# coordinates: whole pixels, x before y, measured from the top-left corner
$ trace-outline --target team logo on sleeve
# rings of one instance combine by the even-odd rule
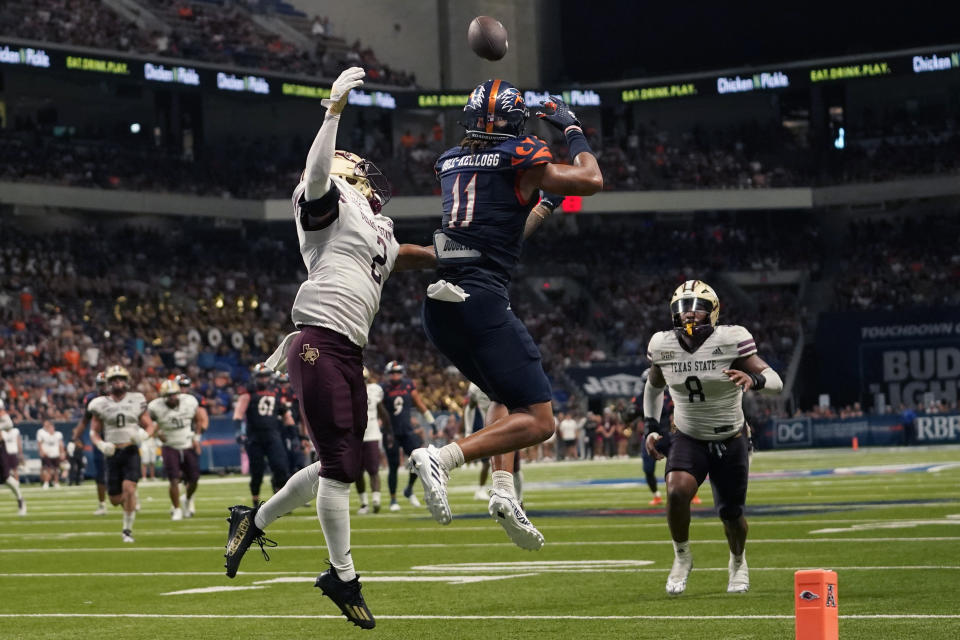
[[[672,351],[660,351],[660,359],[663,360],[669,360],[674,358],[676,354]]]
[[[308,344],[304,344],[303,349],[300,355],[301,359],[308,364],[313,365],[315,364],[319,357],[319,351],[316,347],[312,347]]]

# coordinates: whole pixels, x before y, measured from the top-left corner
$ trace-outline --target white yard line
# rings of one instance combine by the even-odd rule
[[[523,621],[530,620],[605,621],[634,620],[659,620],[682,621],[709,620],[794,620],[794,615],[773,614],[765,615],[701,615],[679,616],[637,615],[584,616],[564,615],[463,615],[437,614],[435,615],[377,615],[377,620],[510,620]],[[145,613],[0,613],[0,618],[126,618],[153,619],[277,619],[342,620],[343,616],[338,615],[258,614],[167,614]],[[840,615],[840,619],[875,619],[892,620],[933,619],[960,620],[960,614],[850,614]]]

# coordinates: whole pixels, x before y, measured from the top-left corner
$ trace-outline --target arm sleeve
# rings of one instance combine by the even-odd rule
[[[339,121],[339,115],[332,115],[328,111],[311,147],[308,153],[303,179],[306,184],[305,195],[307,201],[318,199],[330,190],[330,171],[335,150],[337,133]]]
[[[773,395],[779,394],[783,389],[783,381],[777,372],[770,367],[766,367],[760,374],[764,377],[765,381],[764,387],[758,392]]]
[[[644,388],[643,401],[643,415],[645,419],[654,419],[659,421],[662,415],[664,400],[664,388],[658,388],[652,385],[650,378],[648,378]]]

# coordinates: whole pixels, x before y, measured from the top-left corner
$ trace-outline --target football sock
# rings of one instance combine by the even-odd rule
[[[493,472],[492,477],[494,490],[511,496],[516,497],[514,479],[514,475],[506,471],[498,470]]]
[[[317,494],[319,475],[319,464],[311,464],[291,476],[284,486],[260,507],[254,519],[254,523],[259,529],[263,530],[280,517],[305,504]]]
[[[372,494],[372,500],[374,505],[380,505],[381,503],[381,492],[379,491],[373,491]]]
[[[523,471],[516,471],[513,475],[513,482],[515,494],[518,499],[522,502],[523,498]]]
[[[437,455],[443,468],[448,472],[464,464],[464,456],[460,447],[455,442],[444,446],[438,450]]]
[[[123,530],[127,530],[132,531],[134,522],[136,515],[135,511],[128,512],[124,511],[123,514]]]
[[[673,546],[675,551],[675,555],[686,554],[690,552],[689,543],[689,539],[688,541],[680,542],[673,541]]]
[[[362,506],[365,506],[369,504],[368,496],[368,492],[365,492],[360,495],[360,501]]]
[[[12,476],[7,476],[6,483],[14,494],[17,500],[22,500],[22,495],[20,489],[20,484],[18,479]]]
[[[335,568],[338,576],[343,581],[349,581],[357,577],[350,552],[350,525],[349,502],[350,485],[330,478],[320,478],[317,499],[317,511],[329,555],[331,565]]]
[[[657,480],[654,473],[646,473],[645,475],[646,481],[651,492],[656,494],[658,490]]]
[[[418,477],[416,474],[411,472],[409,475],[408,482],[408,489],[413,487]]]
[[[735,563],[739,563],[743,562],[745,556],[745,552],[738,555],[731,552],[730,555],[731,560],[735,562]]]

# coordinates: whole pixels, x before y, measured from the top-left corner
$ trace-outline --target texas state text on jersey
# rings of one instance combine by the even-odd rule
[[[677,429],[690,436],[702,440],[722,440],[735,434],[744,424],[742,405],[742,390],[723,373],[723,369],[730,369],[734,361],[756,353],[755,341],[745,328],[735,325],[718,325],[708,338],[692,353],[685,350],[674,330],[658,332],[651,338],[648,349],[648,359],[661,370],[674,402],[674,416]]]

